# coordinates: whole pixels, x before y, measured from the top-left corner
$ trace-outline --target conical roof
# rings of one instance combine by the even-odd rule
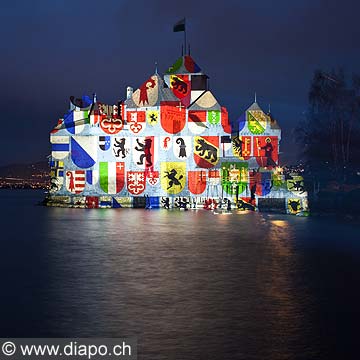
[[[95,93],[93,95],[93,99],[90,109],[90,114],[94,114],[96,115],[100,114],[100,111],[99,106],[97,101],[97,97]]]
[[[245,111],[263,111],[260,107],[256,101]]]
[[[169,68],[166,72],[166,74],[197,74],[202,74],[201,69],[195,62],[191,56],[189,55],[184,55],[177,59],[175,63],[171,66]]]
[[[266,113],[263,111],[256,101],[245,111],[260,111],[265,114],[268,120],[267,121],[269,124],[271,129],[280,129],[280,127],[277,122],[276,120],[271,113],[270,110]]]

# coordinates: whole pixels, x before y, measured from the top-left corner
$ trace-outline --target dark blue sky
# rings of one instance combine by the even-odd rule
[[[357,1],[314,0],[292,1],[279,0],[235,1],[225,0],[221,2],[202,1],[138,0],[87,0],[11,0],[2,3],[0,12],[1,48],[0,64],[2,140],[0,166],[11,163],[44,160],[50,151],[49,132],[67,110],[69,96],[97,92],[99,100],[108,103],[124,98],[127,84],[137,88],[155,69],[154,62],[158,62],[159,72],[163,73],[180,55],[183,33],[172,33],[173,24],[186,15],[188,40],[191,44],[191,56],[210,77],[211,88],[220,103],[228,108],[232,119],[237,118],[252,102],[256,90],[259,104],[266,110],[269,103],[283,130],[281,149],[284,153],[283,161],[292,161],[295,153],[293,129],[302,118],[307,107],[307,93],[314,70],[318,68],[329,70],[343,66],[348,73],[360,73],[359,21],[360,5]]]

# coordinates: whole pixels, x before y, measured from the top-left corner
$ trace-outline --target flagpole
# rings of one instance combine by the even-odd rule
[[[186,18],[184,18],[184,54],[186,55],[187,50],[186,49]]]

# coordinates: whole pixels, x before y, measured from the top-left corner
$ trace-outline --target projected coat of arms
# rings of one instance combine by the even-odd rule
[[[202,168],[210,168],[215,166],[219,161],[220,154],[219,151],[219,136],[194,136],[194,159],[197,165]]]
[[[207,182],[206,172],[205,170],[201,170],[199,171],[188,171],[188,186],[189,190],[192,194],[197,195],[201,194],[205,191]]]
[[[177,194],[181,192],[185,188],[186,180],[186,164],[182,162],[161,162],[161,170],[160,174],[161,180],[161,186],[164,191],[169,194]]]
[[[128,171],[127,174],[127,188],[129,192],[130,193],[134,195],[140,195],[145,189],[146,185],[146,181],[145,172],[143,171]]]
[[[247,115],[248,127],[249,131],[253,134],[261,134],[265,131],[266,127],[267,120],[266,116],[263,111],[259,110],[249,110],[251,111],[247,111]]]
[[[99,162],[99,166],[100,186],[103,191],[108,194],[115,194],[119,192],[123,189],[124,185],[124,180],[125,166],[124,162]]]
[[[81,170],[77,170],[75,171],[66,171],[66,189],[70,192],[76,194],[81,194],[85,187],[85,171]]]
[[[55,117],[57,124],[50,133],[51,151],[51,201],[56,204],[66,197],[71,205],[97,208],[142,207],[153,208],[160,207],[162,203],[165,208],[177,207],[182,209],[186,207],[199,208],[205,205],[205,200],[211,199],[220,204],[225,198],[239,209],[239,199],[243,199],[242,208],[246,209],[263,206],[266,201],[259,201],[263,197],[284,199],[284,207],[287,213],[293,213],[308,208],[305,201],[307,195],[303,179],[294,174],[289,177],[279,165],[279,143],[281,139],[281,130],[275,118],[262,110],[256,101],[239,116],[229,118],[227,108],[221,105],[209,85],[209,78],[194,61],[190,55],[182,55],[162,77],[156,70],[153,75],[147,76],[136,90],[128,86],[114,105],[98,102],[96,93],[93,97],[72,98],[70,107],[61,118]]]

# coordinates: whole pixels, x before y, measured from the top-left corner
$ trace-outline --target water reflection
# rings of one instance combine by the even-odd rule
[[[336,263],[354,276],[355,271],[348,267],[349,257],[334,255],[328,261],[318,262],[314,256],[320,252],[324,256],[321,246],[326,243],[328,252],[332,245],[322,237],[328,237],[322,222],[313,219],[254,213],[239,213],[223,216],[204,211],[152,211],[125,209],[113,210],[92,210],[43,208],[25,207],[27,226],[15,226],[11,219],[17,210],[10,207],[3,214],[4,227],[0,266],[10,280],[6,282],[8,292],[1,297],[2,312],[0,329],[5,336],[103,337],[138,336],[140,359],[174,359],[214,358],[265,359],[296,358],[299,353],[305,358],[326,359],[330,353],[328,345],[336,341],[328,333],[325,343],[323,327],[315,324],[326,323],[323,316],[338,308],[334,306],[322,313],[323,303],[340,304],[345,295],[343,277],[332,276],[326,287],[322,287],[326,276],[316,276],[333,268],[331,264]],[[356,234],[351,227],[326,224],[335,235],[346,233],[350,245],[349,234]],[[347,304],[355,310],[358,297],[353,293]],[[330,288],[342,288],[341,296],[337,299],[336,291],[330,292]],[[352,256],[360,254],[355,245],[351,249]],[[309,234],[314,234],[318,237],[313,242]]]
[[[51,246],[50,256],[55,280],[52,284],[51,300],[61,315],[60,330],[65,333],[71,324],[73,332],[92,337],[100,329],[105,336],[118,336],[126,334],[135,334],[141,336],[143,351],[149,351],[150,343],[167,333],[166,353],[174,354],[178,349],[178,338],[186,339],[188,345],[183,355],[192,352],[215,350],[219,347],[218,333],[226,334],[227,350],[232,353],[242,343],[245,348],[252,348],[256,338],[262,338],[262,353],[266,356],[272,354],[273,340],[269,343],[261,334],[266,319],[266,333],[275,338],[281,331],[296,340],[292,333],[302,327],[299,307],[292,294],[291,273],[291,231],[285,220],[269,220],[258,214],[217,216],[210,212],[200,211],[190,212],[129,210],[80,211],[76,209],[53,209],[49,214],[48,239],[57,239]],[[277,345],[277,350],[285,354],[289,349],[280,341]]]
[[[263,266],[259,270],[259,286],[263,293],[263,297],[267,299],[266,304],[272,314],[267,330],[270,339],[280,342],[275,351],[273,344],[269,344],[269,357],[290,358],[293,351],[291,347],[291,343],[299,343],[301,336],[298,330],[304,327],[302,322],[301,315],[304,311],[298,302],[293,282],[292,273],[295,265],[293,262],[293,233],[287,220],[270,219],[269,221],[266,251],[270,253],[264,260]]]

